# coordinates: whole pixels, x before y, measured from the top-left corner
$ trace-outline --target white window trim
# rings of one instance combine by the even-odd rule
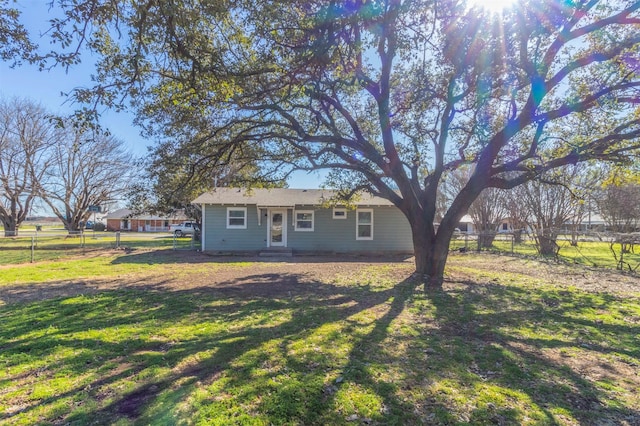
[[[247,229],[247,208],[245,207],[227,207],[227,211],[226,226],[227,229]],[[233,211],[243,211],[244,213],[244,224],[242,225],[230,225],[230,212]],[[233,219],[237,219],[239,218],[235,218]]]
[[[312,232],[314,231],[315,223],[315,212],[312,210],[294,210],[294,214],[293,215],[295,231],[306,232]],[[299,228],[298,225],[297,213],[309,214],[311,214],[311,228]]]
[[[205,239],[206,234],[205,232],[206,228],[205,223],[206,213],[205,204],[202,204],[201,207],[202,211],[201,212],[201,251],[205,251],[206,249],[206,237]]]
[[[357,209],[356,212],[356,240],[373,240],[374,232],[374,210],[372,209]],[[369,237],[360,237],[358,232],[360,224],[359,221],[359,212],[370,212],[371,216],[371,223],[365,225],[370,225],[371,229],[371,236]]]
[[[347,219],[347,209],[345,208],[340,208],[334,207],[333,210],[333,219]],[[344,212],[344,215],[342,216],[336,216],[336,212]]]

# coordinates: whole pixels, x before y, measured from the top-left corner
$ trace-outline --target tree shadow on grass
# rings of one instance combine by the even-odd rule
[[[633,405],[633,397],[624,400],[618,399],[619,389],[611,393],[609,386],[621,385],[625,377],[612,371],[619,383],[607,383],[606,377],[591,377],[582,370],[584,363],[597,362],[608,365],[605,369],[613,370],[614,362],[625,364],[629,360],[637,366],[640,359],[640,347],[636,344],[640,326],[617,321],[586,320],[592,311],[607,313],[617,310],[625,300],[621,297],[555,289],[538,289],[514,286],[461,282],[452,290],[428,293],[427,300],[435,307],[434,320],[438,323],[441,342],[448,342],[457,355],[447,360],[439,359],[437,376],[452,372],[463,388],[493,388],[493,399],[476,399],[476,405],[464,418],[473,424],[519,424],[527,419],[537,424],[556,424],[576,421],[582,425],[619,424],[640,424],[640,409]],[[524,395],[530,402],[528,408],[510,406],[510,395]],[[627,389],[628,396],[637,391]]]
[[[7,375],[0,382],[0,389],[11,387],[12,381],[42,389],[21,396],[22,405],[10,407],[0,417],[9,421],[22,419],[51,407],[69,404],[68,410],[51,409],[57,416],[47,421],[90,423],[111,423],[119,417],[142,422],[161,422],[171,418],[207,417],[207,408],[194,412],[179,413],[175,410],[197,390],[216,383],[222,373],[225,377],[225,392],[234,396],[240,407],[254,399],[269,399],[262,393],[272,385],[253,376],[256,370],[264,370],[264,365],[274,353],[265,355],[261,348],[266,345],[301,341],[314,330],[384,303],[395,294],[395,289],[372,291],[362,287],[337,286],[309,280],[296,275],[264,274],[250,276],[217,284],[167,293],[161,283],[131,290],[107,291],[93,294],[12,306],[0,309],[4,329],[0,333],[0,347],[5,355]],[[261,418],[280,424],[283,420],[298,422],[319,415],[305,410],[316,403],[313,396],[322,391],[322,386],[307,393],[307,397],[294,403],[265,403]],[[323,375],[320,368],[313,366],[299,372],[303,378],[290,392],[301,392]],[[62,373],[74,379],[63,391],[47,389]],[[239,415],[251,420],[254,416],[237,408],[226,414],[233,423]],[[167,335],[164,330],[182,326],[186,329],[183,335]],[[277,385],[276,398],[287,398],[287,389]],[[323,362],[328,366],[334,361],[329,355]],[[202,327],[204,331],[194,330],[194,324]],[[122,387],[131,388],[124,392],[117,390]],[[285,362],[284,369],[295,364]],[[272,412],[274,407],[281,407],[280,411]]]
[[[415,284],[409,279],[386,288],[319,282],[303,274],[252,274],[215,284],[167,292],[165,282],[0,308],[0,349],[5,375],[0,377],[0,403],[7,406],[0,420],[20,422],[30,418],[53,423],[112,424],[119,420],[138,424],[172,424],[184,421],[225,424],[352,424],[356,422],[371,424],[520,424],[528,417],[536,424],[559,424],[564,414],[584,424],[594,424],[612,418],[615,425],[639,419],[637,407],[629,407],[549,354],[548,350],[566,349],[638,360],[638,325],[609,322],[594,324],[576,314],[588,309],[613,310],[622,302],[618,297],[459,282],[445,291],[426,295],[415,291]],[[12,382],[32,389],[12,399]],[[72,380],[56,389],[56,380],[65,375]]]

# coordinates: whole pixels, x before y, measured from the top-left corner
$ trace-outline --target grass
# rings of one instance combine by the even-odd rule
[[[67,236],[60,228],[45,228],[35,239],[35,251],[31,251],[32,239],[36,234],[28,229],[21,229],[21,236],[14,238],[0,238],[0,265],[7,265],[31,262],[32,256],[34,262],[45,262],[65,259],[71,256],[86,256],[116,246],[116,233],[86,231],[84,238]],[[572,246],[569,241],[558,240],[560,248],[558,259],[567,263],[614,269],[619,266],[612,252],[608,242],[581,241],[577,246]],[[119,246],[131,249],[168,249],[189,250],[199,248],[199,242],[192,243],[189,237],[174,239],[173,235],[166,233],[121,233]],[[537,256],[535,245],[530,241],[512,245],[509,234],[497,236],[491,249],[493,251],[511,253],[528,256]],[[636,248],[633,252],[624,254],[625,265],[623,269],[640,270],[640,250]],[[466,247],[472,250],[476,250],[476,240],[465,241],[464,236],[451,240],[451,251]],[[619,258],[620,246],[613,246]]]
[[[24,266],[3,269],[0,275],[0,297],[33,288],[103,280],[106,273],[121,283],[113,288],[52,298],[37,297],[0,306],[0,423],[10,425],[53,424],[199,424],[203,425],[424,424],[510,424],[517,425],[632,424],[640,423],[640,399],[637,374],[640,363],[640,294],[596,293],[545,283],[534,262],[517,260],[523,272],[497,272],[482,254],[451,260],[446,291],[424,294],[408,279],[410,263],[354,264],[339,270],[313,274],[302,264],[299,272],[278,272],[284,265],[243,262],[216,263],[198,256],[193,263],[180,264],[171,251],[69,260],[66,269],[55,269],[54,265]],[[174,282],[172,289],[159,286]]]
[[[41,232],[36,233],[22,228],[19,237],[0,238],[0,265],[7,265],[33,262],[44,262],[65,259],[71,256],[84,256],[93,254],[107,249],[116,247],[116,233],[85,231],[83,236],[70,236],[61,228],[46,228]],[[191,237],[176,238],[170,233],[131,233],[121,232],[120,237],[119,247],[130,249],[145,249],[149,248],[186,250],[199,248],[199,242],[195,241],[193,247]]]
[[[618,263],[611,250],[611,246],[609,242],[596,241],[580,241],[577,246],[572,246],[568,240],[559,239],[557,242],[559,246],[558,259],[567,263],[584,265],[587,266],[614,269],[618,268]],[[511,244],[510,235],[499,235],[491,247],[492,251],[518,254],[528,256],[538,256],[534,241],[528,241],[518,244]],[[640,263],[640,249],[636,248],[631,252],[624,254],[625,263],[623,270],[633,269],[638,270]],[[451,247],[454,250],[466,247],[471,250],[477,250],[477,240],[471,240],[465,241],[463,237],[452,240]],[[619,259],[621,248],[619,244],[613,246]]]

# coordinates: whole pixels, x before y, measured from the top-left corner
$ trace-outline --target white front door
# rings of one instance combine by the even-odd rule
[[[269,219],[269,234],[268,239],[269,243],[269,247],[285,247],[286,245],[287,217],[286,210],[270,210]]]

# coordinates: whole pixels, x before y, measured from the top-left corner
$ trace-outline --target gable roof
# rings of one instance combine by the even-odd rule
[[[260,207],[294,207],[297,205],[321,205],[328,201],[333,197],[337,195],[337,191],[318,189],[300,189],[278,188],[267,189],[257,188],[248,190],[240,188],[216,188],[215,190],[202,194],[191,203],[198,204],[231,205],[256,205]],[[358,206],[391,206],[393,205],[389,200],[363,193],[359,195],[357,200],[352,200],[351,204]]]

